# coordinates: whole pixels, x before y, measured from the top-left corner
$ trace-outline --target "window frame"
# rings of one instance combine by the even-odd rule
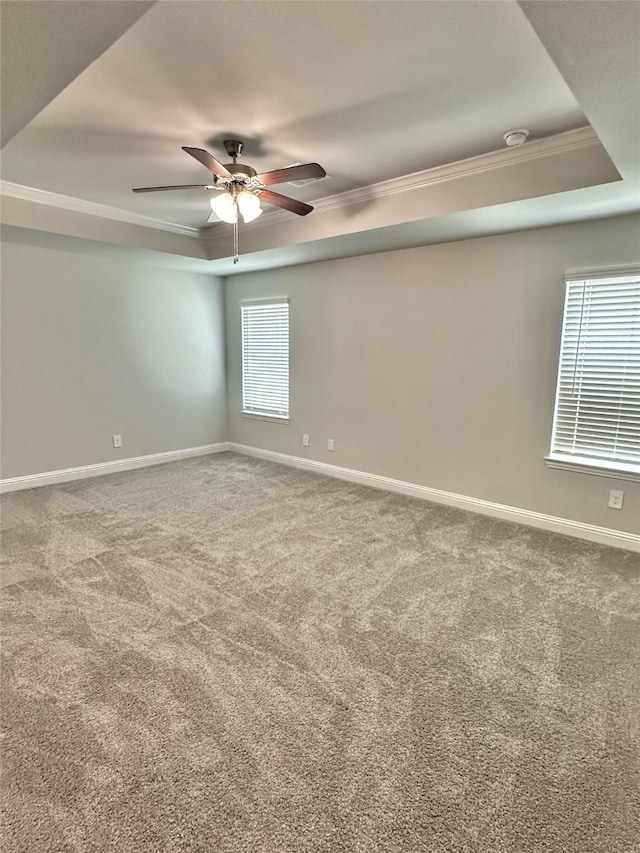
[[[569,313],[568,309],[571,287],[581,282],[594,283],[609,279],[614,283],[616,279],[629,278],[640,278],[640,268],[636,266],[574,272],[565,274],[565,293],[562,332],[558,360],[558,370],[554,401],[550,448],[545,460],[546,467],[580,472],[605,477],[640,482],[640,465],[632,461],[599,458],[595,455],[591,457],[585,454],[572,454],[553,448],[557,446],[556,430],[558,425],[560,404],[562,398],[561,387],[563,366],[566,358],[566,335]],[[581,332],[579,331],[576,346],[578,351]],[[579,423],[578,416],[575,423]]]
[[[290,420],[291,403],[290,398],[290,300],[288,296],[270,297],[241,300],[239,304],[240,310],[241,363],[241,408],[240,413],[243,417],[281,424],[288,424]],[[270,306],[286,306],[287,312],[287,335],[286,378],[287,382],[286,399],[286,414],[273,411],[261,410],[257,408],[247,408],[245,385],[246,364],[245,353],[245,315],[244,310],[253,307]]]

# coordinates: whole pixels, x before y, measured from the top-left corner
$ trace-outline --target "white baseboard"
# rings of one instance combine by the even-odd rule
[[[229,450],[229,442],[222,442],[202,446],[158,453],[124,459],[31,475],[22,476],[0,480],[0,493],[37,487],[114,473],[171,462],[187,458],[211,454]]]
[[[390,478],[294,456],[229,442],[228,450],[262,459],[287,465],[363,485],[382,489],[425,500],[440,503],[465,510],[599,543],[640,553],[640,535],[633,534],[571,520],[440,490]]]
[[[317,461],[230,442],[213,444],[42,473],[0,480],[0,493],[43,486],[136,469],[229,450],[239,453],[352,482],[450,506],[542,529],[640,553],[640,536],[506,505],[496,503]]]

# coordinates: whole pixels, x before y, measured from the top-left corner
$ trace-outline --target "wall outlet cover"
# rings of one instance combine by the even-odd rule
[[[610,508],[619,510],[622,509],[624,497],[624,492],[621,490],[617,490],[611,489],[609,495],[608,507]]]

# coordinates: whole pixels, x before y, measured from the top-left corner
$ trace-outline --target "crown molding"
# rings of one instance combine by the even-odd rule
[[[312,203],[315,211],[319,213],[356,204],[361,204],[377,199],[472,175],[509,167],[522,163],[601,144],[600,140],[591,125],[578,128],[538,140],[532,140],[520,146],[500,149],[476,156],[390,179],[367,186],[324,197]],[[290,218],[289,212],[279,210],[268,213],[252,223],[253,229],[272,225]],[[217,237],[219,222],[199,230],[205,239]]]
[[[512,166],[519,163],[530,161],[601,143],[591,126],[587,126],[543,139],[531,141],[516,147],[501,149],[396,178],[319,200],[315,206],[315,210],[329,210],[337,206],[359,203],[390,195],[413,190],[467,176]]]
[[[319,213],[362,203],[479,173],[505,168],[518,164],[594,145],[601,145],[599,138],[589,125],[542,139],[529,141],[522,146],[498,150],[354,189],[321,198],[314,203],[315,211]],[[160,220],[122,209],[6,181],[0,181],[0,195],[72,211],[86,215],[104,218],[186,236],[213,239],[222,233],[221,222],[206,227],[197,228]],[[289,219],[291,214],[282,210],[267,213],[252,224],[252,228],[263,228]]]
[[[0,181],[0,195],[88,215],[164,231],[185,236],[198,237],[200,232],[198,228],[183,225],[164,221],[122,209],[56,193],[32,187],[25,186],[6,181]]]

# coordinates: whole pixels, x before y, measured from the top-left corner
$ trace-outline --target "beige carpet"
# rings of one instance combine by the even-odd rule
[[[199,851],[210,853],[341,853],[629,853],[640,849],[639,696],[639,556],[234,455],[224,454],[117,475],[10,494],[3,498],[3,840],[6,853],[71,853]]]

